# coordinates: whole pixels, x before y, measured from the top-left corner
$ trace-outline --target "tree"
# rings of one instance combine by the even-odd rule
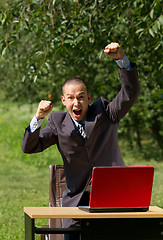
[[[96,98],[102,95],[111,100],[115,95],[119,89],[120,85],[117,68],[114,62],[109,63],[103,53],[103,49],[108,41],[116,41],[120,42],[129,59],[137,63],[141,85],[141,93],[138,102],[124,119],[121,124],[121,134],[129,136],[129,129],[135,133],[136,138],[130,137],[130,139],[137,142],[138,146],[141,147],[141,137],[144,133],[148,133],[152,134],[158,145],[162,147],[163,140],[162,123],[163,125],[162,110],[163,99],[161,73],[162,68],[161,55],[161,49],[162,45],[161,36],[163,18],[161,14],[161,0],[145,1],[138,0],[134,1],[129,0],[125,1],[85,0],[81,1],[77,0],[28,0],[24,1],[16,0],[3,3],[0,14],[1,28],[1,39],[0,43],[1,51],[0,65],[1,75],[1,85],[6,94],[6,97],[16,100],[33,102],[52,95],[52,100],[56,102],[59,99],[61,86],[64,80],[72,76],[79,76],[83,78],[87,81],[93,96]]]

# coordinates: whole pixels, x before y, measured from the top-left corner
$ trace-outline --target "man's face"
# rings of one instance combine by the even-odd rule
[[[83,120],[86,115],[88,108],[88,106],[91,100],[91,96],[90,93],[88,93],[84,84],[80,83],[67,83],[64,87],[63,94],[64,94],[61,98],[63,105],[65,105],[69,113],[74,120],[79,121]]]

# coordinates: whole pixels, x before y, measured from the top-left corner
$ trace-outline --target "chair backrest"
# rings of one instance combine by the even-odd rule
[[[50,165],[49,167],[50,171],[50,175],[49,190],[49,207],[61,207],[62,205],[62,196],[63,192],[66,188],[66,185],[64,171],[64,166],[62,165]],[[49,219],[49,227],[54,228],[62,228],[62,219]],[[51,235],[53,234],[49,235],[49,240],[63,240],[64,238],[63,234],[61,234]]]

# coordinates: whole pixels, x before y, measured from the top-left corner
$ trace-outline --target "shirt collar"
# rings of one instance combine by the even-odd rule
[[[71,117],[75,125],[75,127],[77,127],[78,129],[79,124],[82,124],[85,129],[85,118],[80,122],[79,122],[75,120]]]

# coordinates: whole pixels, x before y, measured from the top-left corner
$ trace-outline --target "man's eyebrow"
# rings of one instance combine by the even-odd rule
[[[71,94],[72,93],[68,93],[65,95],[70,96],[75,95],[73,93]],[[79,95],[84,94],[86,92],[82,91],[77,94]]]

